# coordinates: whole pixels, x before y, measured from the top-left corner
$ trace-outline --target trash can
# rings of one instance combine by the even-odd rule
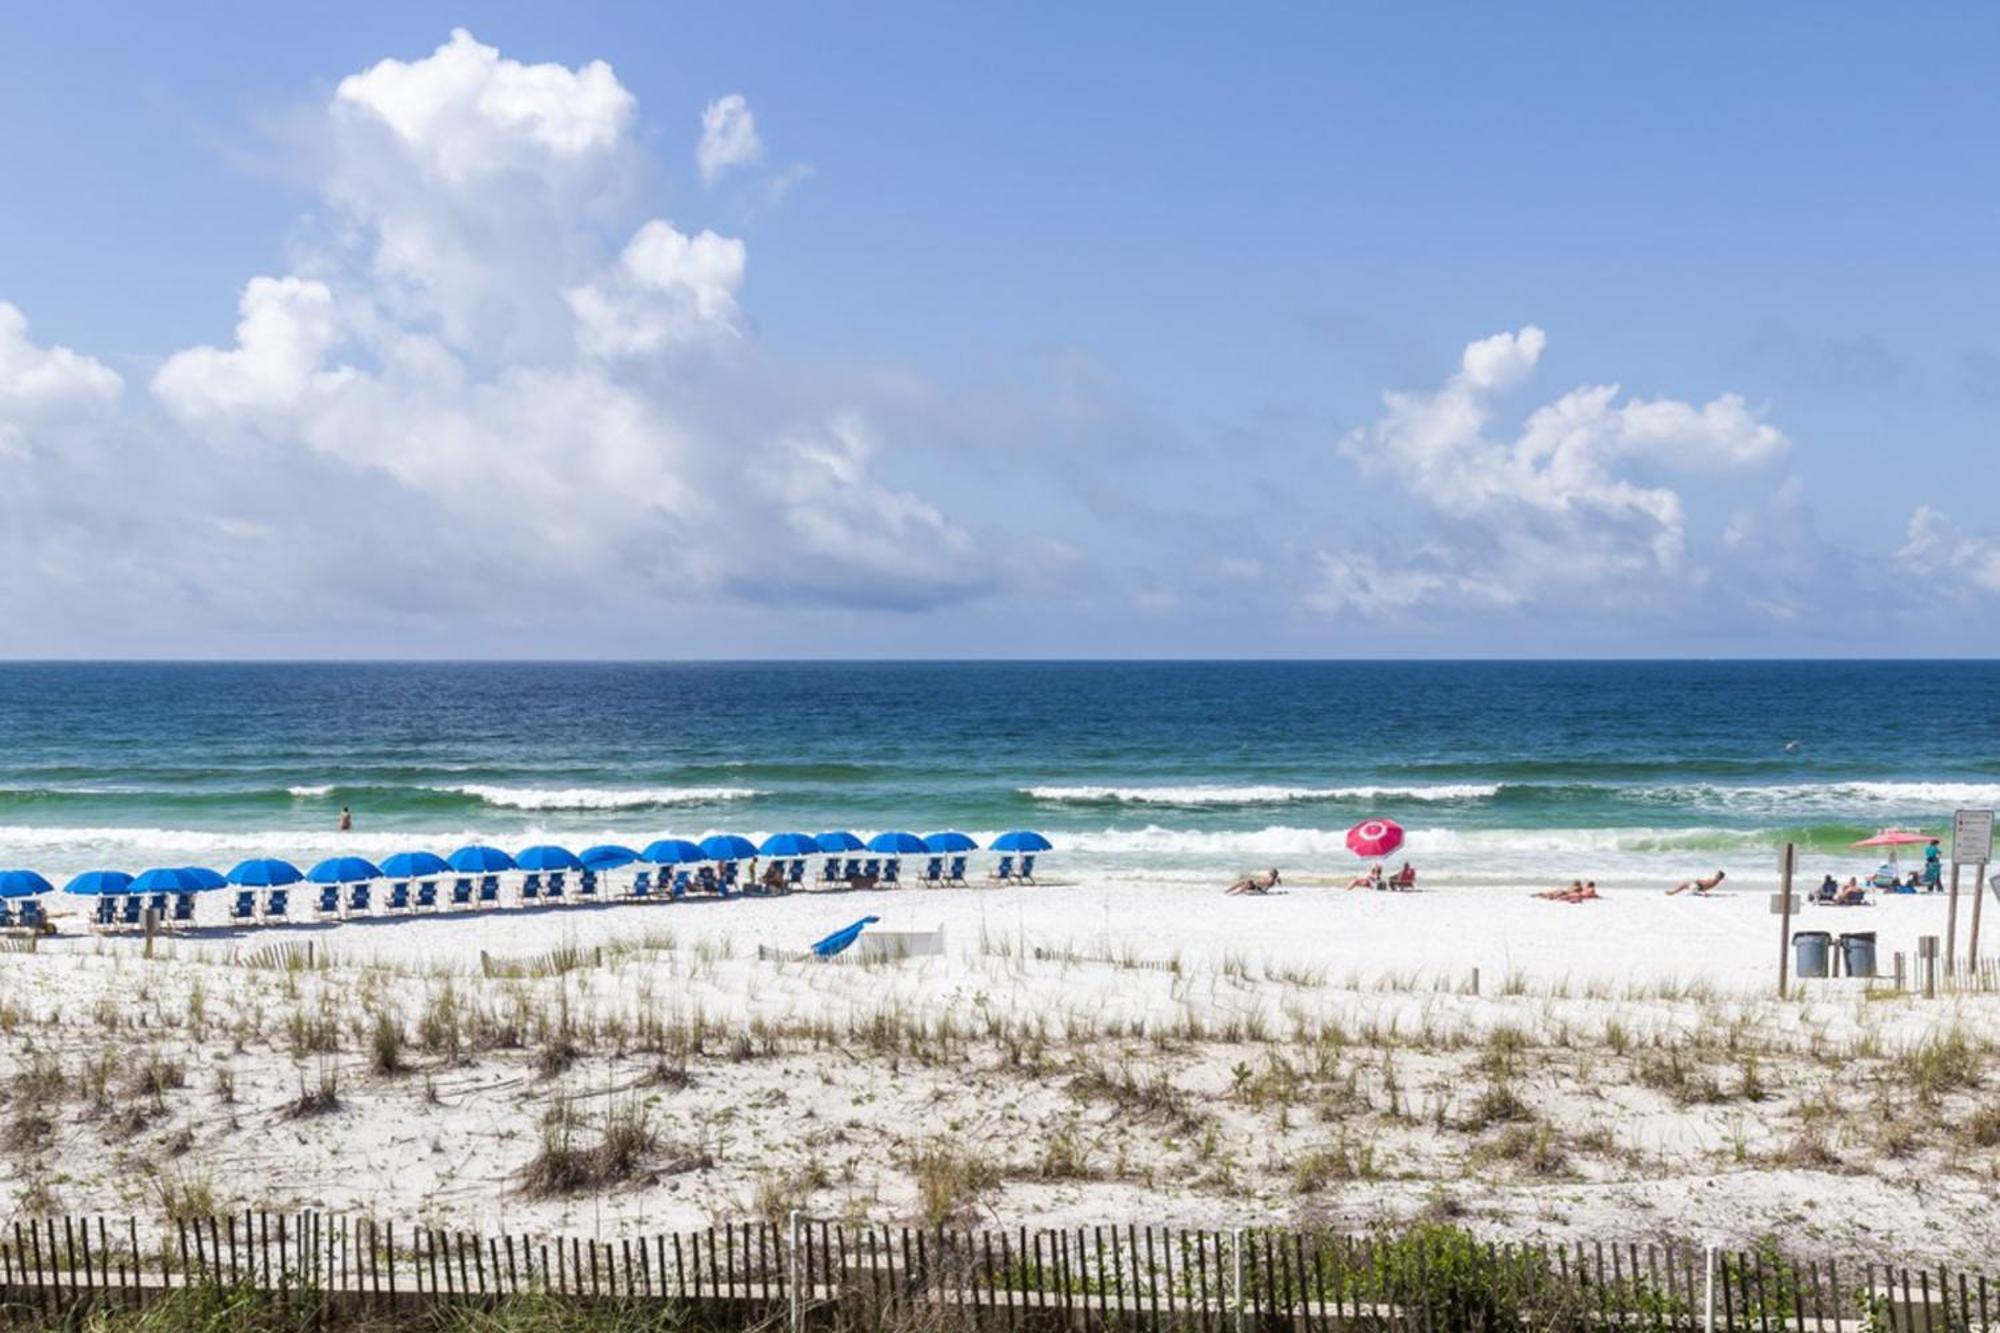
[[[1839,942],[1847,975],[1856,978],[1872,978],[1876,976],[1876,932],[1856,932],[1840,934]]]
[[[1792,936],[1795,953],[1795,975],[1799,978],[1825,978],[1829,976],[1830,950],[1833,936],[1828,931],[1799,931]]]

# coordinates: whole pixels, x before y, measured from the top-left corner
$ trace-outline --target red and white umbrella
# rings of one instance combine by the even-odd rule
[[[1356,825],[1346,834],[1346,845],[1358,856],[1365,859],[1385,857],[1397,850],[1404,842],[1404,831],[1395,821],[1381,818],[1371,818]]]

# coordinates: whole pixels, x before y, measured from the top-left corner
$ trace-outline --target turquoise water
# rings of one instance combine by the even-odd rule
[[[1533,881],[1580,874],[1644,880],[1720,863],[1762,872],[1785,837],[1862,868],[1845,844],[1888,823],[1942,829],[1955,806],[2000,804],[2000,663],[1587,663],[1085,664],[722,664],[0,665],[0,861],[63,875],[85,867],[229,861],[256,852],[310,856],[340,845],[372,853],[486,837],[507,844],[794,828],[1043,829],[1076,867],[1106,873],[1205,876],[1256,863],[1333,872],[1351,866],[1342,833],[1365,815],[1389,814],[1411,830],[1410,853],[1436,880]],[[355,812],[352,838],[333,834],[341,805]]]

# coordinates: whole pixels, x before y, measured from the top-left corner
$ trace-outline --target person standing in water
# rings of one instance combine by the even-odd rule
[[[352,816],[349,807],[343,806],[340,811],[338,823],[338,827],[341,832],[350,832],[352,828]]]

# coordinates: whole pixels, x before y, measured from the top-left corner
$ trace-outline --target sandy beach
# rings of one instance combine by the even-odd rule
[[[1778,925],[1754,876],[1709,900],[1629,888],[1580,906],[1539,901],[1524,884],[1400,894],[1343,891],[1305,878],[1263,898],[1128,875],[954,891],[853,892],[660,905],[611,905],[193,934],[156,943],[68,934],[4,960],[0,1215],[56,1208],[162,1217],[199,1207],[311,1207],[459,1225],[611,1233],[804,1208],[820,1216],[898,1220],[960,1215],[1013,1225],[1148,1218],[1197,1225],[1308,1218],[1358,1227],[1436,1215],[1509,1236],[1751,1241],[1772,1233],[1829,1253],[1962,1258],[1991,1250],[2000,1147],[1990,1039],[2000,995],[1888,996],[1850,979],[1808,982],[1776,998]],[[945,955],[870,966],[798,960],[806,944],[868,912],[887,930],[943,930]],[[1798,928],[1877,931],[1884,958],[1944,929],[1943,897],[1803,912]],[[549,1190],[534,1183],[552,1144],[597,1144],[623,1126],[641,1147],[615,1176]],[[310,940],[314,961],[274,956]]]

